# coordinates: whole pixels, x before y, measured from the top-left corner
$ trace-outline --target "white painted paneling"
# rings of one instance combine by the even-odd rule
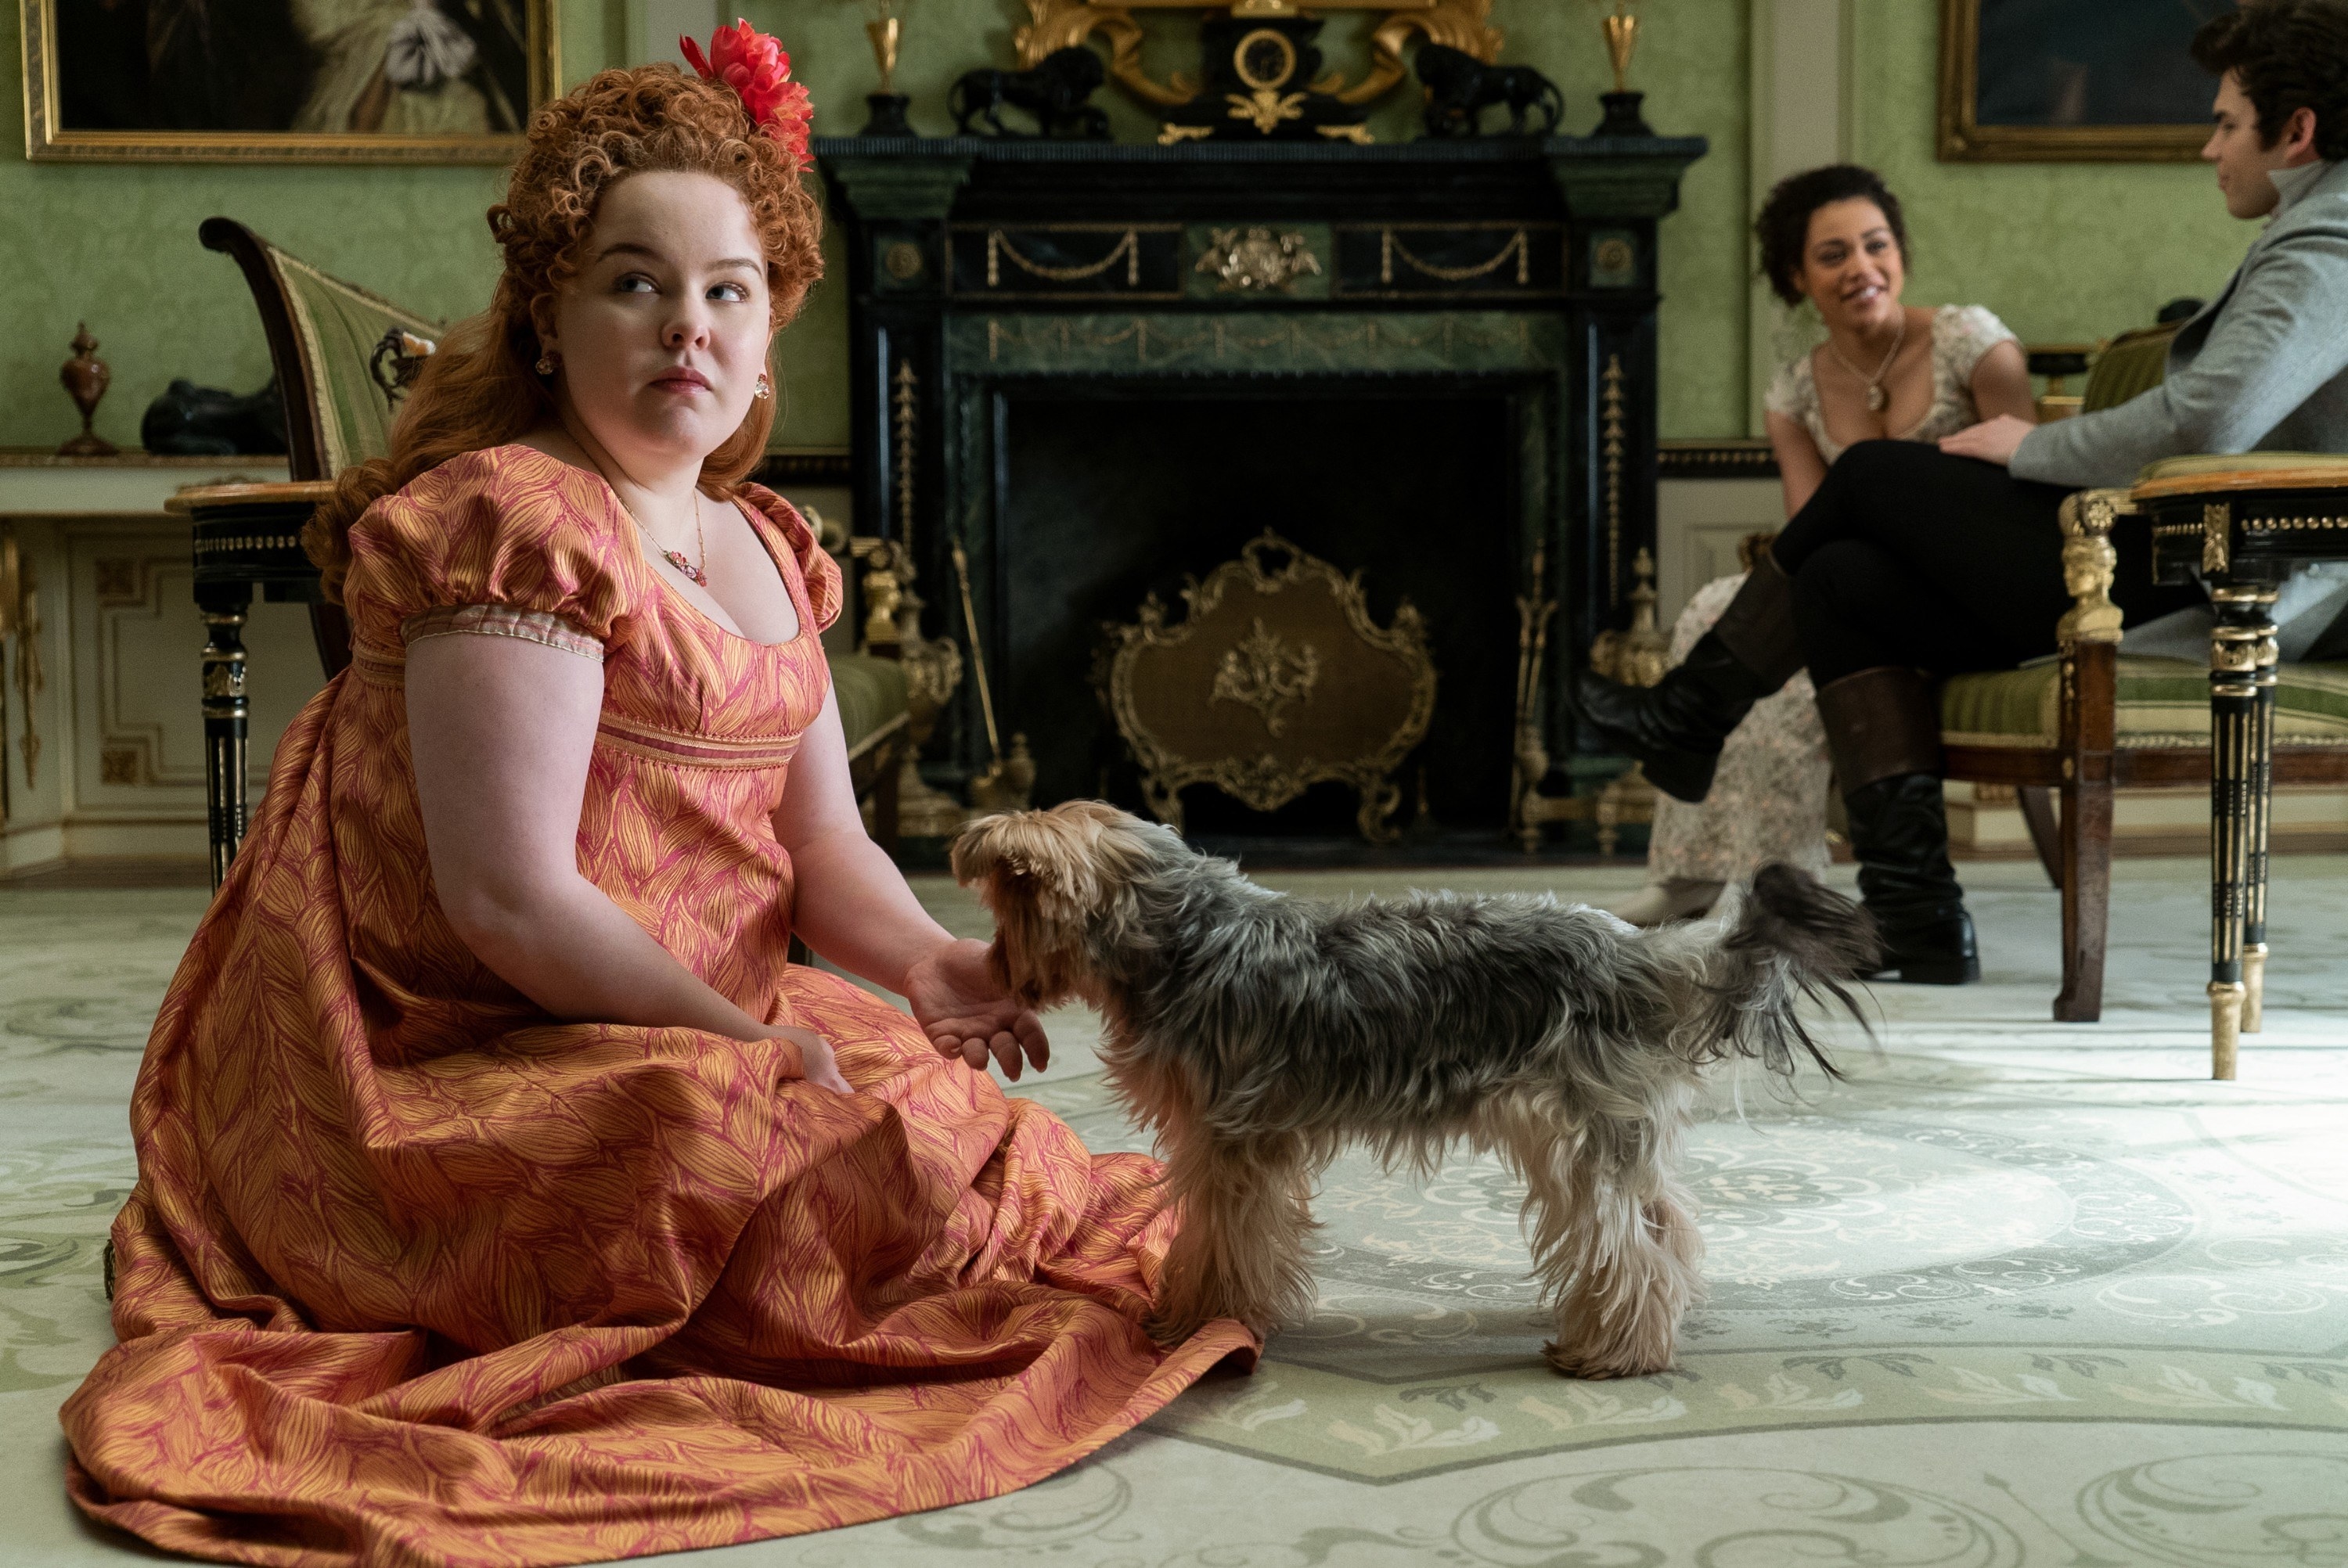
[[[1662,480],[1658,487],[1658,622],[1666,630],[1695,590],[1715,578],[1737,572],[1736,543],[1752,532],[1779,528],[1784,523],[1782,489],[1777,479],[1770,478]]]
[[[70,700],[73,718],[70,816],[80,819],[170,818],[201,822],[206,800],[200,657],[206,632],[195,606],[188,528],[177,519],[64,525],[71,621]],[[323,682],[304,606],[254,602],[244,632],[251,710],[248,786],[258,798],[278,739]],[[187,853],[205,853],[200,829]]]
[[[5,726],[9,818],[0,836],[0,874],[67,856],[164,856],[200,860],[207,854],[200,658],[206,633],[193,603],[189,528],[182,518],[152,513],[113,517],[74,515],[1,518],[39,572],[46,685],[33,709],[40,752],[28,783],[22,746],[25,711],[15,687],[15,650],[10,649]],[[324,684],[304,606],[255,603],[245,631],[251,702],[249,791],[256,806],[276,744],[299,709]]]

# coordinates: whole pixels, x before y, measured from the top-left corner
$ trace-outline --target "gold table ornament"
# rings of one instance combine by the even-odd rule
[[[1371,61],[1360,80],[1348,84],[1335,71],[1311,86],[1353,106],[1375,102],[1403,81],[1410,71],[1403,52],[1412,35],[1468,53],[1487,64],[1497,60],[1505,36],[1488,23],[1493,0],[1313,0],[1309,5],[1297,0],[1026,0],[1031,21],[1014,35],[1019,65],[1029,69],[1057,49],[1081,45],[1097,33],[1110,45],[1109,75],[1143,105],[1169,108],[1189,102],[1200,85],[1186,73],[1176,73],[1168,83],[1151,78],[1141,63],[1144,30],[1133,13],[1157,11],[1221,12],[1239,19],[1278,19],[1344,10],[1382,13],[1370,33]],[[1171,141],[1206,134],[1186,127]]]
[[[59,446],[58,455],[67,456],[105,457],[118,454],[117,446],[94,433],[94,415],[110,384],[112,373],[105,362],[95,356],[100,343],[90,334],[86,323],[80,323],[71,343],[72,356],[60,366],[59,379],[81,416],[82,431]]]
[[[1100,680],[1114,721],[1141,768],[1144,793],[1152,814],[1179,830],[1183,823],[1182,788],[1208,783],[1256,811],[1272,812],[1323,781],[1347,783],[1360,794],[1356,825],[1370,843],[1394,843],[1401,835],[1393,820],[1403,793],[1391,775],[1427,732],[1438,684],[1423,618],[1406,599],[1399,602],[1390,628],[1373,621],[1358,572],[1349,576],[1267,528],[1231,560],[1181,589],[1188,611],[1177,621],[1154,594],[1144,600],[1135,624],[1110,623]]]
[[[1640,36],[1640,22],[1632,8],[1639,0],[1593,0],[1594,4],[1612,5],[1612,11],[1601,20],[1614,82],[1613,91],[1599,95],[1604,114],[1593,135],[1652,137],[1655,132],[1644,122],[1641,109],[1644,95],[1629,87],[1629,70]]]
[[[1636,0],[1612,0],[1613,11],[1601,20],[1613,75],[1615,93],[1630,92],[1628,77],[1630,64],[1637,46],[1639,22],[1632,8]]]
[[[900,57],[904,15],[911,0],[868,0],[874,17],[864,26],[879,71],[878,90],[866,96],[870,116],[859,135],[870,137],[911,137],[916,134],[907,118],[911,97],[895,90],[893,81]]]

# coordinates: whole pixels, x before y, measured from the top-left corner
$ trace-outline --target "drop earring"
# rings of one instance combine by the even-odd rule
[[[536,373],[541,376],[551,376],[559,366],[559,359],[551,350],[541,353],[534,366]]]
[[[767,376],[761,374],[754,389],[754,397],[762,400],[770,396],[772,389]]]

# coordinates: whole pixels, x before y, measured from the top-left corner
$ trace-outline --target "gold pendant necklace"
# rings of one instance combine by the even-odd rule
[[[1904,344],[1907,318],[1902,309],[1892,345],[1872,376],[1869,375],[1859,370],[1836,348],[1830,337],[1826,345],[1828,353],[1850,374],[1866,384],[1865,403],[1869,413],[1880,414],[1888,407],[1889,395],[1881,383]]]

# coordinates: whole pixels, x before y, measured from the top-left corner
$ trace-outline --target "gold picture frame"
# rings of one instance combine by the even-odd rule
[[[1977,117],[1982,97],[1981,26],[1983,0],[1941,0],[1938,89],[1937,157],[1944,162],[2195,162],[2210,132],[2206,114],[2190,121],[2156,124],[1981,124]],[[2111,0],[2079,0],[2080,5],[2109,4]]]
[[[523,22],[522,70],[491,73],[479,48],[471,54],[479,72],[449,79],[483,103],[483,118],[510,118],[512,130],[221,129],[77,126],[67,123],[71,95],[62,87],[74,66],[62,58],[67,46],[58,25],[59,5],[86,6],[89,0],[19,0],[26,156],[32,161],[329,163],[361,164],[505,164],[520,154],[529,117],[556,94],[561,78],[558,0],[510,0]],[[380,63],[357,96],[396,107],[404,90],[391,86]],[[526,103],[513,104],[509,88],[521,81]],[[469,9],[482,12],[485,0],[470,0]]]

